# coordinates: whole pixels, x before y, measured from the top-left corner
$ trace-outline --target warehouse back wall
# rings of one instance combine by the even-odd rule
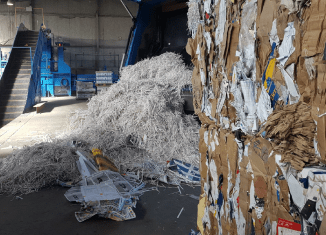
[[[82,74],[91,73],[98,70],[103,70],[104,66],[107,66],[108,70],[118,71],[122,57],[126,46],[130,28],[133,24],[131,18],[119,0],[31,0],[27,1],[16,1],[13,6],[7,6],[6,1],[0,2],[0,47],[12,45],[16,32],[16,28],[20,23],[24,23],[27,28],[33,30],[39,30],[43,22],[41,9],[34,8],[43,8],[44,14],[44,22],[47,28],[51,29],[54,36],[54,42],[62,41],[65,43],[71,43],[65,52],[65,61],[72,69],[72,73]],[[131,12],[136,17],[138,8],[138,4],[124,0]],[[32,11],[26,11],[26,7],[32,7]],[[15,18],[15,7],[18,15]]]

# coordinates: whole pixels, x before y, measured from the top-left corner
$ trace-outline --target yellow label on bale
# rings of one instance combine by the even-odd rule
[[[99,149],[94,148],[93,147],[92,152],[94,156],[99,155],[103,155],[102,151]]]
[[[273,76],[274,71],[275,67],[276,59],[274,58],[275,59],[271,59],[266,70],[264,85],[265,89],[269,88],[267,86],[267,80],[268,78],[272,78]]]

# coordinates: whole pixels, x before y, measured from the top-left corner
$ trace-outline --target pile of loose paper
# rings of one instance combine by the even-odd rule
[[[83,111],[76,111],[71,118],[71,132],[66,134],[51,142],[41,143],[18,150],[5,159],[0,159],[0,192],[13,194],[34,192],[46,186],[55,184],[59,181],[72,181],[76,183],[81,179],[75,162],[78,158],[75,147],[70,143],[80,143],[78,148],[87,152],[94,148],[101,149],[105,158],[110,160],[121,174],[130,173],[136,175],[139,180],[149,179],[154,183],[160,181],[177,185],[181,182],[192,183],[199,183],[199,156],[198,152],[199,130],[198,122],[190,115],[185,115],[183,111],[183,100],[180,95],[183,87],[191,83],[191,69],[185,66],[180,55],[172,53],[166,53],[160,56],[144,60],[133,66],[129,66],[123,69],[120,82],[111,86],[108,90],[92,98],[88,104],[88,109]],[[98,158],[97,166],[101,169],[103,162]]]

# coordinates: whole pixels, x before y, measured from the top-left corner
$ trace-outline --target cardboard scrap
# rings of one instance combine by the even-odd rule
[[[266,123],[260,133],[260,134],[264,133],[265,137],[273,139],[271,142],[275,151],[282,154],[282,162],[286,162],[293,163],[293,167],[298,170],[302,170],[305,165],[318,162],[318,160],[314,155],[314,148],[313,141],[315,134],[316,125],[311,116],[311,107],[302,102],[296,103],[298,104],[284,106],[284,108],[271,114],[268,118]]]

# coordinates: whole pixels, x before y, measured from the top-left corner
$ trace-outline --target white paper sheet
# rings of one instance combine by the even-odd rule
[[[271,47],[274,42],[275,42],[278,47],[279,43],[279,38],[277,34],[277,19],[274,19],[272,26],[272,28],[270,34],[270,41]]]
[[[215,44],[216,46],[220,44],[223,40],[224,33],[225,29],[226,17],[226,2],[225,0],[221,0],[220,2],[219,11],[218,25],[215,32]]]
[[[291,55],[295,50],[295,48],[293,45],[293,41],[295,37],[295,33],[294,22],[290,22],[284,31],[285,31],[283,40],[281,45],[279,48],[279,56],[277,59],[280,63],[283,67],[284,66],[286,62]]]
[[[264,88],[263,88],[261,92],[261,94],[259,100],[257,104],[257,110],[256,112],[258,117],[261,122],[265,122],[270,114],[273,112],[273,108],[271,106],[271,102],[270,97]]]

